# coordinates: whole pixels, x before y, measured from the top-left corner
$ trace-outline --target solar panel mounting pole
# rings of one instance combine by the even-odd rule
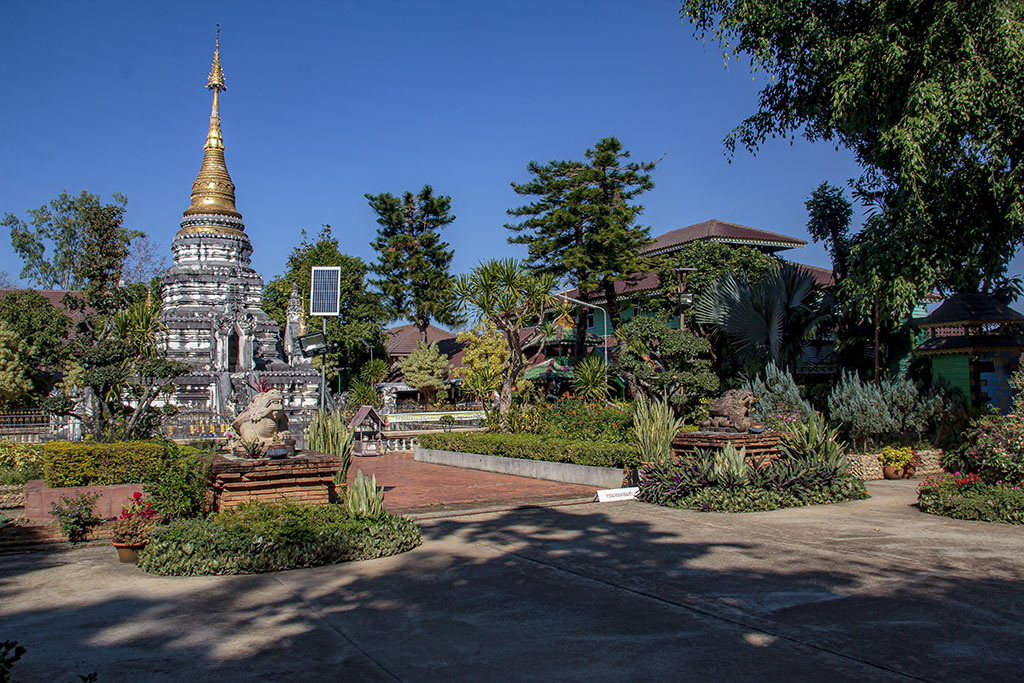
[[[326,320],[328,316],[337,317],[340,313],[340,266],[323,267],[315,266],[311,270],[310,305],[310,316],[322,317],[323,342],[324,346],[321,358],[322,363],[321,374],[320,411],[324,410],[326,406],[326,355],[328,346],[326,342]]]

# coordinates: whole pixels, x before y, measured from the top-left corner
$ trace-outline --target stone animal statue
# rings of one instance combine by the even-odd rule
[[[754,403],[754,397],[751,391],[746,389],[740,390],[734,390],[728,391],[709,405],[709,418],[700,423],[700,430],[708,431],[746,433],[754,423],[749,414],[749,407]]]
[[[279,390],[273,389],[255,395],[245,410],[238,415],[232,423],[236,435],[232,441],[232,446],[251,446],[256,443],[264,449],[272,445],[280,444],[292,438],[287,428],[287,418],[283,406],[283,397]]]

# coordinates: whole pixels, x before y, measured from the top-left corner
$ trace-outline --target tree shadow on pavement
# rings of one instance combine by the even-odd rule
[[[309,680],[606,680],[653,676],[674,680],[900,680],[909,677],[937,680],[1011,680],[1019,677],[1019,653],[1024,651],[1020,582],[1006,578],[987,580],[964,572],[924,573],[911,563],[839,556],[813,546],[798,552],[761,535],[746,539],[708,524],[687,527],[688,514],[665,510],[649,516],[639,504],[635,512],[611,514],[595,506],[534,509],[425,522],[423,547],[393,558],[254,576],[177,578],[152,577],[114,561],[111,549],[89,548],[53,556],[25,556],[0,564],[0,639],[17,639],[30,650],[14,672],[24,680],[75,680],[74,672],[99,671],[101,680],[250,680],[254,678]]]

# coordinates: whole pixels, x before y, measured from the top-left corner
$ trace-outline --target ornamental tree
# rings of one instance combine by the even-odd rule
[[[441,353],[436,341],[428,345],[422,342],[405,358],[399,363],[406,383],[421,392],[424,396],[428,404],[433,404],[437,393],[445,388],[451,369],[447,357]]]
[[[509,355],[500,369],[501,382],[499,412],[503,428],[507,423],[507,415],[512,403],[512,395],[517,381],[529,363],[525,350],[535,344],[542,336],[538,325],[545,319],[545,312],[556,305],[551,296],[556,284],[555,277],[550,273],[534,272],[523,262],[512,259],[492,260],[480,263],[470,274],[459,276],[455,282],[454,293],[461,308],[482,323],[492,325],[504,337]]]

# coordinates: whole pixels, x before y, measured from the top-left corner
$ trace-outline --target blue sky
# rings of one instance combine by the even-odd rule
[[[601,137],[616,135],[637,160],[662,159],[653,175],[657,187],[641,198],[652,235],[713,217],[806,238],[805,197],[823,179],[841,185],[859,173],[850,153],[822,144],[774,141],[755,156],[740,150],[729,164],[721,139],[754,108],[763,73],[753,80],[746,63],[726,65],[717,47],[704,47],[678,19],[678,2],[532,1],[504,2],[175,2],[9,2],[0,6],[0,78],[7,101],[0,113],[0,213],[38,207],[62,190],[128,195],[128,225],[145,230],[167,257],[202,156],[211,95],[204,85],[210,66],[216,22],[221,22],[221,55],[228,88],[221,105],[227,164],[237,188],[237,202],[254,245],[253,265],[268,280],[280,271],[302,228],[314,232],[329,222],[345,252],[371,260],[376,225],[363,193],[399,193],[429,184],[451,198],[457,220],[444,234],[455,250],[453,270],[462,273],[484,258],[525,253],[506,242],[506,209],[520,203],[509,182],[525,180],[528,161],[578,158]],[[0,239],[0,268],[16,275],[21,265],[4,234]],[[813,244],[788,256],[813,265],[829,265],[823,248]]]

